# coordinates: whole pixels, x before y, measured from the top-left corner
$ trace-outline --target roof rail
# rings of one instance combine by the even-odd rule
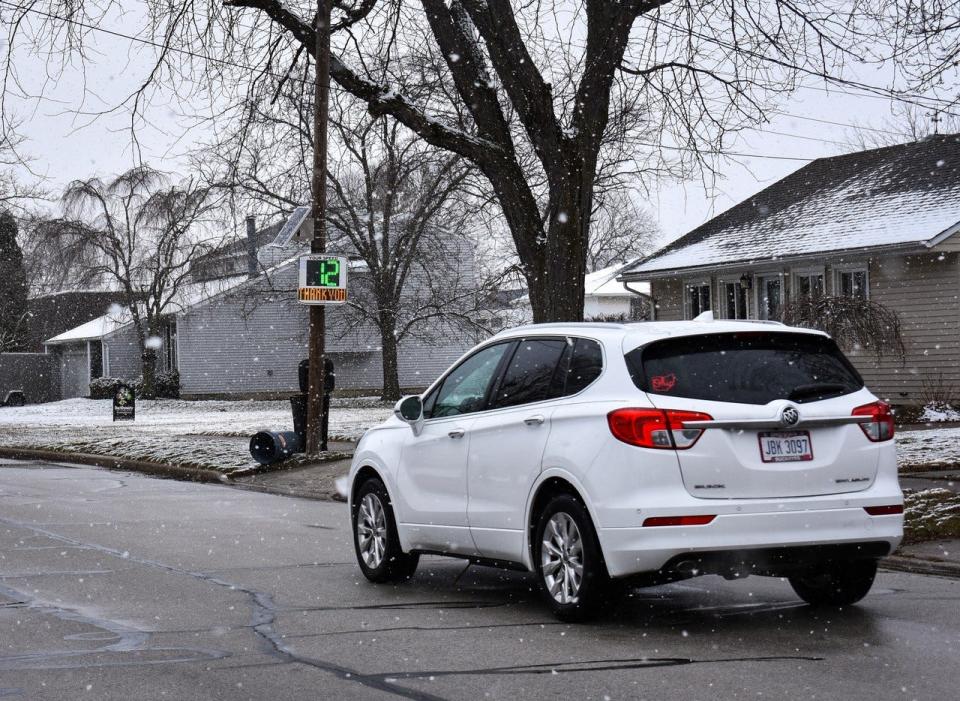
[[[783,322],[772,320],[748,319],[739,319],[735,321],[749,323],[761,324],[783,326],[787,326]]]
[[[537,330],[555,328],[584,327],[595,328],[623,329],[627,328],[627,323],[611,322],[574,322],[549,322],[526,324],[519,325],[514,327],[506,328],[495,334],[500,335],[508,332],[512,333],[524,330]]]

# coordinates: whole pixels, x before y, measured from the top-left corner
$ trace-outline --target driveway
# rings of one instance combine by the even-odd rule
[[[471,699],[698,699],[773,698],[916,699],[953,698],[960,683],[956,657],[960,641],[960,586],[956,580],[883,571],[873,592],[861,605],[842,611],[815,611],[801,604],[784,581],[757,578],[731,583],[714,576],[637,592],[596,624],[579,626],[557,623],[537,599],[530,576],[475,567],[451,560],[425,559],[414,581],[398,587],[376,587],[363,580],[353,561],[345,505],[91,469],[0,461],[0,668],[0,699]]]

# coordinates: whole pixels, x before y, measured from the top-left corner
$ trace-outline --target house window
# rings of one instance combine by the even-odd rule
[[[840,270],[837,274],[837,293],[842,296],[863,300],[868,299],[869,281],[867,269],[858,269],[856,270]]]
[[[783,300],[783,283],[781,275],[757,277],[757,284],[758,318],[765,320],[780,320]]]
[[[724,296],[724,304],[725,318],[730,319],[748,319],[747,298],[747,290],[738,282],[725,282],[721,284],[721,289]]]
[[[793,296],[796,298],[818,299],[824,296],[825,291],[824,280],[824,275],[821,273],[803,273],[795,275],[795,288]]]
[[[164,364],[165,370],[170,371],[178,369],[177,346],[177,324],[175,320],[169,320],[164,327],[164,353],[165,351]]]
[[[700,314],[711,309],[711,287],[709,282],[688,284],[686,287],[687,301],[686,300],[687,318],[692,319],[696,317]]]
[[[89,375],[91,381],[98,378],[102,377],[104,373],[103,352],[103,345],[101,340],[88,341],[89,355]]]

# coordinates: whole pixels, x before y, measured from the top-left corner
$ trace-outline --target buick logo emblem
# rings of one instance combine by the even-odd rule
[[[780,424],[784,427],[790,427],[796,425],[800,419],[799,411],[794,406],[788,406],[783,409],[780,415]]]

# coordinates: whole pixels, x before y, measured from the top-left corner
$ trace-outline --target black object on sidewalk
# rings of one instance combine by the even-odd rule
[[[306,442],[307,412],[307,394],[309,387],[309,360],[305,359],[300,362],[298,369],[298,376],[301,393],[290,397],[291,407],[293,415],[294,429],[300,436],[305,450]],[[335,370],[333,362],[328,356],[324,356],[324,395],[322,399],[321,418],[321,435],[320,450],[325,452],[328,448],[328,439],[330,396],[335,388]]]
[[[300,435],[294,431],[278,432],[261,431],[252,436],[250,442],[250,451],[252,456],[259,464],[266,465],[290,457],[293,453],[303,452],[304,448]]]

